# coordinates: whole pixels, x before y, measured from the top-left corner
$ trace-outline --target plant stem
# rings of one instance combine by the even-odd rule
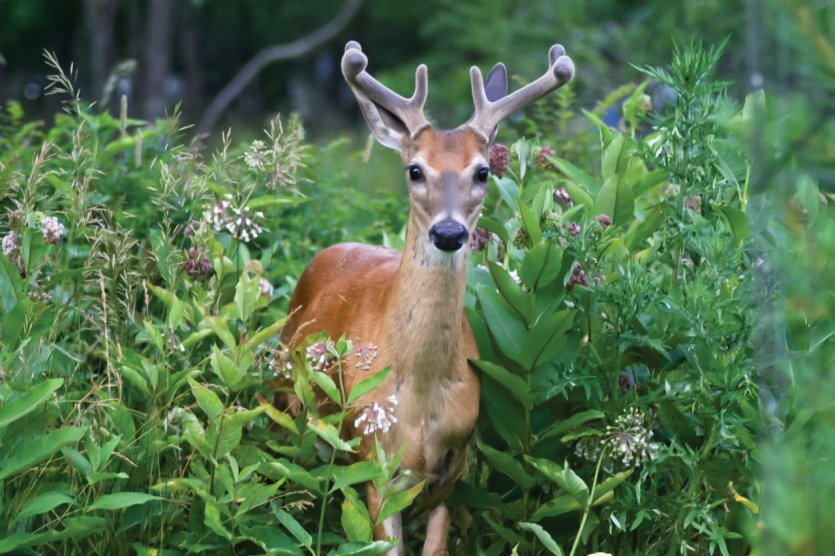
[[[602,463],[606,456],[606,448],[601,453],[597,463],[596,469],[586,505],[585,506],[583,514],[579,528],[570,552],[568,556],[574,556],[579,544],[592,504],[594,500],[594,496]]]

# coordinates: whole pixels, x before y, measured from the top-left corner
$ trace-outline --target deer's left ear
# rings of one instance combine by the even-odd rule
[[[399,150],[403,136],[414,137],[429,124],[423,114],[423,108],[428,92],[428,82],[426,65],[417,67],[415,91],[411,98],[407,99],[395,93],[383,85],[366,71],[368,60],[358,43],[350,41],[346,46],[341,65],[343,74],[349,86],[357,99],[369,128],[380,143],[389,148]]]
[[[492,102],[499,100],[507,95],[508,87],[507,68],[501,63],[497,63],[490,71],[487,77],[484,81],[484,92],[487,99]],[[498,125],[496,125],[489,134],[487,138],[489,143],[493,141],[498,130]]]

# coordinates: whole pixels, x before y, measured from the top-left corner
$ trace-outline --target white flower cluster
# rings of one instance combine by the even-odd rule
[[[398,398],[393,395],[386,398],[385,403],[374,402],[363,411],[354,421],[354,427],[359,428],[363,425],[363,434],[367,436],[373,434],[379,430],[383,433],[388,433],[391,428],[397,421],[395,414],[395,408],[398,403]]]
[[[653,433],[645,424],[645,415],[636,408],[632,408],[616,418],[615,426],[607,426],[607,435],[603,443],[610,448],[613,457],[619,459],[625,467],[636,467],[652,459],[657,448],[657,444],[650,442]]]
[[[42,231],[44,239],[47,243],[56,244],[65,236],[65,227],[60,223],[56,217],[51,216],[43,218],[42,225]]]
[[[253,212],[248,206],[242,209],[235,207],[229,200],[232,195],[227,195],[225,199],[216,204],[204,212],[204,220],[217,232],[225,230],[237,239],[246,242],[256,239],[264,230],[257,221],[264,218],[263,212],[259,211]]]
[[[323,371],[329,367],[332,362],[336,359],[335,350],[335,345],[333,341],[329,339],[324,342],[320,342],[310,345],[306,350],[306,358],[314,371]]]
[[[2,253],[8,258],[10,258],[20,250],[21,237],[20,232],[12,231],[2,239]]]
[[[268,362],[269,368],[274,372],[277,377],[282,377],[286,379],[292,379],[293,364],[290,352],[287,348],[282,348],[274,351]]]
[[[356,368],[360,368],[364,371],[369,371],[374,360],[377,356],[378,352],[378,348],[374,343],[361,344],[353,353],[355,357],[358,361],[355,365]]]
[[[259,291],[261,295],[268,298],[272,297],[273,289],[272,284],[266,279],[262,278],[259,282]]]

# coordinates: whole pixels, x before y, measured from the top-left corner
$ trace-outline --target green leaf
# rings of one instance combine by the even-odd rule
[[[231,417],[216,420],[211,423],[206,432],[206,442],[212,452],[213,459],[218,460],[230,452],[239,445],[242,438],[242,424]]]
[[[532,369],[539,364],[549,361],[562,350],[566,342],[566,332],[571,328],[576,312],[569,310],[563,310],[548,314],[539,320],[525,337],[519,362],[526,368]]]
[[[233,389],[244,379],[244,374],[235,363],[234,361],[225,355],[215,346],[210,357],[211,367],[214,372],[223,382],[225,386]]]
[[[218,417],[222,412],[224,408],[223,403],[217,395],[212,390],[189,377],[188,381],[191,387],[192,392],[198,404],[210,421]]]
[[[535,291],[552,283],[559,275],[561,268],[563,251],[555,241],[546,240],[534,244],[532,248],[526,253],[519,271],[520,276],[523,281],[531,290]]]
[[[567,461],[563,467],[550,460],[542,458],[536,458],[525,454],[525,460],[535,467],[539,472],[558,485],[565,491],[576,499],[581,505],[585,505],[588,501],[589,493],[588,487],[576,473],[568,467]]]
[[[613,225],[618,226],[625,226],[633,219],[635,209],[634,200],[632,191],[625,179],[620,179],[618,175],[612,175],[604,184],[597,196],[594,209],[597,214],[604,214],[609,216]]]
[[[630,469],[628,470],[619,472],[609,477],[597,485],[593,492],[594,505],[600,501],[602,497],[613,491],[616,487],[624,482],[627,478],[631,476],[634,470]]]
[[[397,543],[386,541],[374,541],[370,543],[349,543],[340,545],[336,551],[329,552],[328,556],[336,555],[341,556],[377,556],[385,554],[397,547]]]
[[[309,374],[309,378],[322,389],[323,392],[338,405],[342,405],[342,398],[340,390],[331,377],[325,373],[320,371],[311,371]]]
[[[149,233],[149,238],[154,254],[156,265],[162,277],[171,288],[176,280],[176,271],[178,267],[173,247],[169,239],[161,229],[157,228],[152,228]]]
[[[258,526],[250,526],[242,522],[239,527],[243,536],[236,538],[250,541],[263,549],[268,554],[295,556],[299,556],[303,554],[296,541],[279,529],[274,525]],[[220,531],[218,534],[223,537],[226,534],[232,535],[223,526],[219,521],[215,524],[213,520],[213,527],[217,527]],[[200,549],[195,547],[189,546],[189,552],[195,552]],[[220,548],[212,546],[211,548]]]
[[[604,183],[616,175],[619,162],[623,153],[623,149],[625,140],[625,136],[618,132],[612,139],[606,148],[603,153],[601,167],[601,173]]]
[[[565,160],[561,158],[553,156],[547,156],[546,158],[570,180],[575,183],[583,187],[587,193],[596,194],[600,187],[599,183],[589,174]]]
[[[258,282],[255,278],[250,278],[249,273],[244,270],[241,274],[236,286],[235,301],[237,312],[236,316],[243,321],[247,322],[253,314],[260,296],[260,292]]]
[[[29,500],[17,514],[14,521],[19,521],[32,516],[39,515],[49,512],[61,505],[67,504],[76,505],[76,501],[72,498],[59,492],[51,491],[39,495]]]
[[[504,354],[515,360],[521,357],[522,344],[526,333],[526,327],[497,291],[479,283],[476,289],[485,317],[488,328],[495,339],[498,346]]]
[[[253,210],[259,210],[285,207],[307,202],[309,199],[297,196],[287,196],[265,195],[263,196],[255,197],[247,202],[245,206]]]
[[[495,364],[487,361],[479,360],[470,360],[471,363],[483,371],[489,376],[501,385],[527,408],[531,409],[533,406],[534,399],[529,386],[522,378]]]
[[[545,429],[537,438],[536,443],[552,437],[557,436],[589,421],[597,419],[601,419],[605,417],[605,413],[598,410],[586,410],[572,415],[566,419],[555,422]]]
[[[162,500],[161,497],[145,493],[137,492],[117,492],[119,493],[106,494],[99,497],[86,509],[91,510],[116,510],[146,503],[150,501],[158,500]]]
[[[252,349],[258,346],[277,335],[283,328],[287,320],[287,316],[278,320],[272,324],[255,332],[247,341],[244,345],[247,349]]]
[[[364,395],[375,389],[386,380],[392,370],[391,366],[388,366],[378,372],[360,381],[354,385],[348,397],[347,404],[349,405]]]
[[[308,426],[321,438],[333,447],[339,450],[343,450],[349,452],[355,452],[354,448],[340,437],[337,429],[333,426],[320,419],[310,417],[308,421]]]
[[[489,271],[495,285],[501,295],[512,309],[514,309],[525,324],[530,320],[534,310],[534,300],[533,296],[525,292],[507,272],[503,267],[493,262],[487,262]]]
[[[33,466],[45,460],[58,451],[70,444],[78,442],[84,435],[87,427],[66,427],[53,430],[43,436],[25,440],[25,449],[18,449],[14,451],[4,460],[0,462],[0,480],[4,479]]]
[[[381,469],[377,463],[372,461],[360,461],[347,466],[339,466],[334,469],[334,483],[331,491],[339,490],[345,487],[358,483],[370,481],[382,473]]]
[[[232,534],[223,524],[220,511],[215,502],[207,499],[204,510],[204,524],[212,531],[219,536],[228,540],[232,540],[233,536]]]
[[[508,207],[513,210],[517,210],[517,199],[519,195],[519,187],[510,177],[505,176],[500,178],[494,178],[494,182],[503,200]]]
[[[749,223],[746,214],[740,210],[729,206],[720,206],[714,204],[713,207],[716,210],[725,218],[738,245],[740,245],[749,237],[751,232]]]
[[[497,235],[500,239],[506,243],[510,241],[509,233],[502,222],[496,219],[489,217],[483,216],[478,219],[478,226],[483,228]]]
[[[279,504],[272,502],[271,507],[272,511],[278,520],[297,541],[304,547],[311,547],[313,541],[312,537],[296,519],[289,513],[281,508]]]
[[[489,376],[485,374],[482,381],[482,401],[485,411],[494,427],[499,434],[508,444],[512,449],[522,450],[523,442],[520,436],[525,429],[525,411],[522,405],[505,394],[505,389]]]
[[[0,296],[2,299],[4,312],[8,313],[14,310],[17,305],[19,300],[25,295],[22,292],[23,285],[17,268],[6,260],[4,255],[0,260]]]
[[[547,517],[555,517],[573,511],[581,510],[583,506],[574,496],[568,495],[560,495],[540,506],[533,514],[532,519],[536,520],[540,520]]]
[[[207,325],[224,344],[231,349],[236,349],[237,343],[234,337],[231,333],[226,322],[221,318],[210,316],[203,319],[203,324]]]
[[[493,470],[501,472],[509,477],[526,490],[536,484],[536,480],[527,473],[520,462],[506,452],[499,451],[484,443],[478,441],[477,445],[479,449],[484,455],[487,462]]]
[[[282,459],[280,460],[274,460],[269,462],[264,465],[264,472],[268,474],[271,470],[276,475],[281,478],[298,483],[317,494],[321,494],[322,490],[319,483],[319,479],[315,477],[308,471],[302,467],[287,460]]]
[[[372,540],[373,526],[367,508],[360,499],[357,491],[352,488],[349,487],[342,489],[345,496],[342,506],[341,523],[349,541],[366,543]]]
[[[520,529],[527,531],[532,532],[547,550],[552,554],[559,556],[563,556],[563,551],[546,530],[540,525],[536,523],[524,522],[519,522],[518,525]]]
[[[38,384],[30,389],[24,394],[6,403],[0,410],[0,427],[4,427],[28,414],[36,409],[44,402],[51,397],[52,393],[63,385],[63,379],[57,377]]]
[[[410,505],[424,487],[425,481],[421,481],[409,488],[396,493],[384,500],[383,506],[377,519],[377,523],[381,523],[386,519],[400,512]]]
[[[518,209],[525,229],[533,245],[538,244],[542,239],[542,233],[539,222],[539,217],[533,213],[527,205],[523,203],[519,203]]]
[[[257,400],[261,406],[266,408],[265,411],[268,416],[273,422],[297,435],[299,434],[298,428],[294,420],[286,413],[276,408],[265,399],[260,393],[256,393]]]

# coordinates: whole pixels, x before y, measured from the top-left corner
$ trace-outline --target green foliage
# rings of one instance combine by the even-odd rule
[[[480,226],[493,235],[483,252],[472,254],[465,308],[479,344],[483,405],[469,473],[447,500],[454,520],[450,543],[464,554],[746,554],[753,545],[766,554],[826,552],[829,516],[800,501],[827,497],[831,439],[832,314],[833,198],[811,173],[791,167],[792,189],[776,204],[751,180],[761,173],[746,148],[752,137],[800,137],[799,130],[761,126],[801,100],[773,100],[754,92],[737,108],[712,76],[720,52],[691,45],[677,51],[670,69],[642,68],[676,92],[675,102],[663,114],[645,114],[645,84],[623,86],[601,108],[622,97],[620,130],[602,125],[599,110],[573,114],[571,89],[511,127],[536,138],[516,140],[508,174],[492,180]],[[51,128],[25,122],[20,104],[9,102],[0,120],[0,308],[0,553],[170,553],[383,554],[394,543],[372,540],[372,521],[362,493],[364,483],[374,483],[384,500],[381,518],[406,510],[418,499],[425,484],[395,479],[399,455],[354,462],[358,442],[341,435],[346,419],[360,419],[368,409],[356,401],[382,382],[388,370],[358,383],[347,397],[341,381],[343,361],[364,349],[344,339],[312,337],[294,354],[277,344],[294,282],[315,252],[343,240],[395,244],[405,216],[404,201],[374,179],[396,174],[383,154],[368,164],[342,140],[321,148],[306,144],[298,121],[274,119],[263,137],[238,146],[225,134],[214,154],[184,140],[176,118],[151,123],[96,112],[78,99],[71,80],[55,65],[54,88],[67,92],[70,100]],[[294,394],[302,404],[292,413],[268,403],[272,390]],[[418,526],[406,525],[407,551],[419,550]],[[788,480],[764,481],[762,465]],[[314,390],[329,402],[317,407]]]

